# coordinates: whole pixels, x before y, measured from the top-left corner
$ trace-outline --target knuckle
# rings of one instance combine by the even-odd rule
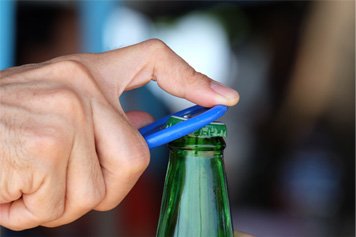
[[[105,197],[105,184],[103,183],[101,184],[97,184],[94,186],[93,186],[91,191],[86,201],[84,201],[84,202],[86,209],[92,209],[98,205]]]
[[[78,205],[77,208],[86,211],[90,210],[94,208],[103,200],[105,196],[105,192],[96,190],[97,191],[93,191],[86,195],[82,197],[82,199]]]
[[[162,40],[155,38],[151,39],[150,39],[144,42],[145,45],[150,48],[154,51],[167,51],[169,48]]]
[[[70,88],[65,86],[59,86],[61,87],[54,88],[45,92],[45,95],[40,98],[43,101],[40,103],[45,103],[50,108],[56,112],[63,115],[63,117],[68,118],[71,120],[78,119],[83,119],[85,113],[83,104],[80,95]]]
[[[80,56],[72,55],[71,58],[62,60],[55,63],[54,64],[54,69],[55,67],[58,71],[59,69],[59,73],[64,73],[77,77],[83,77],[88,78],[92,77],[90,72],[86,66],[81,61],[81,60]]]
[[[82,201],[83,206],[82,206],[85,210],[94,208],[96,206],[105,198],[106,192],[105,182],[102,173],[100,166],[99,165],[91,168],[90,175],[87,186],[82,190],[80,196],[81,196],[86,199]]]
[[[97,91],[97,81],[94,75],[95,71],[92,67],[88,66],[99,57],[94,54],[77,54],[75,55],[64,56],[61,58],[55,58],[49,66],[51,70],[54,74],[59,75],[60,81],[64,82],[81,90],[88,90]]]
[[[50,208],[51,209],[45,209],[47,210],[40,212],[42,213],[36,213],[36,220],[39,224],[46,223],[57,220],[58,219],[64,215],[65,211],[63,200],[61,200],[61,202],[54,203],[57,205],[52,204]]]
[[[192,77],[193,78],[195,78],[195,80],[192,80],[192,82],[195,86],[200,87],[204,87],[211,81],[207,75],[206,77],[206,75],[199,72],[196,72],[193,68]]]
[[[47,154],[60,150],[63,146],[64,147],[65,142],[65,138],[58,130],[60,129],[52,129],[56,131],[48,131],[48,133],[43,132],[35,137],[34,144],[35,142],[34,147],[43,151],[41,152]],[[47,128],[47,130],[51,130],[51,128]]]
[[[48,215],[44,217],[44,221],[42,223],[48,222],[56,220],[64,215],[65,211],[65,209],[64,200],[62,199],[54,205],[53,208]]]
[[[96,188],[96,199],[93,206],[97,206],[97,204],[99,204],[103,199],[104,201],[104,199],[106,195],[105,184],[103,183],[102,185]]]
[[[182,70],[183,74],[183,75],[187,75],[182,79],[185,80],[185,84],[191,85],[191,83],[196,83],[198,78],[200,79],[200,73],[198,72],[193,68],[187,65],[185,65]]]
[[[146,143],[142,140],[144,139],[140,137],[139,140],[141,141],[134,146],[133,147],[131,151],[131,157],[128,166],[128,174],[129,178],[137,179],[137,177],[141,175],[148,166],[150,161],[150,153]]]
[[[40,149],[44,151],[50,152],[54,151],[59,148],[63,147],[65,143],[66,138],[63,136],[60,128],[59,128],[47,126],[45,127],[41,127],[41,129],[36,131],[31,132],[33,133],[30,139],[27,139],[27,147],[34,149]]]
[[[49,94],[50,98],[61,108],[66,108],[70,110],[74,110],[78,109],[79,106],[80,108],[80,99],[78,95],[72,89],[64,87],[60,87],[62,88],[57,88],[50,91]]]
[[[26,132],[26,138],[23,145],[24,149],[29,156],[36,157],[36,159],[41,159],[41,165],[49,165],[55,168],[58,163],[62,161],[61,157],[65,155],[70,149],[71,140],[69,139],[65,129],[62,129],[62,126],[47,126],[49,125],[34,129]]]
[[[184,71],[187,76],[183,77],[183,84],[182,82],[183,87],[182,94],[184,95],[189,91],[191,91],[191,88],[202,88],[207,87],[211,80],[209,77],[201,73],[196,71],[196,70],[189,66],[187,66]]]
[[[12,222],[6,225],[3,226],[11,230],[16,231],[21,231],[27,229],[22,223],[15,221],[17,222]]]
[[[86,212],[92,209],[93,209],[100,203],[104,200],[106,193],[105,185],[104,181],[102,177],[98,178],[91,178],[91,179],[88,184],[76,193],[77,197],[78,197],[76,201],[76,208],[82,212]]]
[[[14,173],[13,175],[12,172],[0,172],[5,174],[0,176],[0,191],[0,204],[9,203],[10,203],[17,200],[21,198],[22,194],[21,189],[18,187],[21,187],[21,181],[18,181],[17,177],[14,177]],[[10,177],[11,181],[8,181],[5,179]],[[6,174],[7,178],[3,178]],[[22,177],[25,179],[28,177]]]

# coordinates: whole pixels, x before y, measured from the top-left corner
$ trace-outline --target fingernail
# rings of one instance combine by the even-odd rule
[[[230,105],[236,104],[238,102],[239,96],[238,92],[231,88],[227,87],[220,83],[215,81],[211,81],[210,88],[213,90],[217,93],[224,98],[225,102],[226,102]]]

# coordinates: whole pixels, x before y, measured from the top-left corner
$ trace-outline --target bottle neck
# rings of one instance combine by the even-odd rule
[[[231,218],[226,180],[223,162],[223,151],[225,144],[223,137],[217,137],[203,138],[186,136],[169,144],[170,155],[162,201],[160,218],[157,233],[158,237],[174,236],[175,237],[198,236],[206,236],[229,237],[233,237],[233,228]]]

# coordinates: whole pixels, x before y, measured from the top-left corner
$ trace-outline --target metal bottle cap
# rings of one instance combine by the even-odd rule
[[[186,136],[190,136],[202,138],[217,137],[222,137],[226,138],[227,134],[227,132],[226,125],[221,122],[215,121],[208,124],[192,133],[191,133]],[[168,120],[166,124],[166,128],[170,127],[174,125],[187,120],[188,118],[177,116],[171,116]]]

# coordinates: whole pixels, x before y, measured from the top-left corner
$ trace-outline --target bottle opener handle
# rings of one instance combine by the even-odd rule
[[[211,108],[207,108],[197,105],[193,106],[175,113],[164,117],[138,130],[146,141],[149,148],[157,147],[170,142],[174,140],[178,139],[195,131],[214,121],[224,115],[228,108],[224,105],[217,105]],[[170,127],[165,128],[166,123],[171,116],[188,117],[187,120],[181,122]]]

